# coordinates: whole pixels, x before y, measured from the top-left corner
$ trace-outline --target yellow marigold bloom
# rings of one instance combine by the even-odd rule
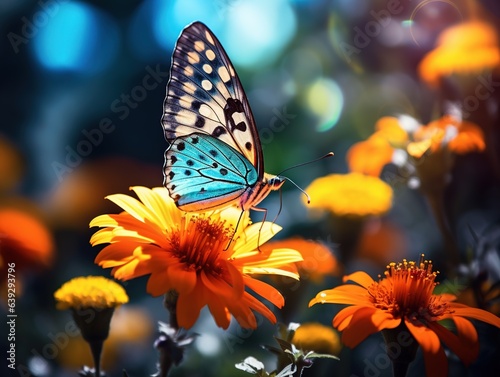
[[[315,322],[301,324],[295,331],[291,342],[299,349],[306,351],[314,351],[317,353],[322,353],[334,355],[338,355],[340,353],[342,346],[338,334],[331,327]]]
[[[306,189],[311,198],[310,208],[315,209],[326,210],[338,216],[358,217],[364,217],[372,215],[383,215],[391,208],[393,192],[390,186],[378,178],[357,173],[350,173],[345,175],[337,174],[333,174],[315,179]]]
[[[478,335],[473,325],[467,318],[479,320],[500,328],[500,318],[486,311],[454,302],[456,296],[449,294],[433,294],[437,272],[432,271],[432,263],[424,259],[423,254],[419,262],[407,261],[389,264],[383,278],[376,282],[365,272],[359,271],[344,277],[345,282],[349,280],[357,284],[342,285],[319,293],[310,301],[310,305],[329,303],[350,305],[338,313],[333,320],[333,326],[342,332],[342,342],[352,349],[370,335],[383,330],[386,339],[399,339],[400,347],[419,344],[423,351],[427,377],[436,377],[447,375],[447,360],[441,341],[445,343],[462,361],[467,366],[477,358],[479,351]],[[456,334],[438,322],[445,319],[452,320],[455,325]]]
[[[418,68],[419,74],[424,81],[431,85],[437,85],[441,77],[445,76],[449,76],[455,73],[464,74],[477,73],[487,69],[495,68],[500,66],[500,50],[497,32],[493,26],[485,22],[479,21],[468,21],[451,27],[442,32],[438,39],[436,48],[428,53],[421,62]]]
[[[187,213],[179,210],[165,188],[132,187],[140,200],[121,194],[111,195],[107,198],[124,209],[122,213],[114,215],[101,215],[92,220],[90,226],[104,227],[91,237],[91,245],[110,243],[97,256],[95,262],[104,268],[112,268],[114,278],[126,280],[145,275],[150,275],[147,286],[147,292],[155,297],[173,290],[177,292],[176,312],[179,327],[192,328],[204,305],[208,307],[218,326],[228,328],[232,314],[243,327],[256,328],[257,322],[253,311],[257,311],[272,322],[276,322],[276,317],[264,304],[244,289],[248,288],[280,308],[284,305],[284,297],[273,287],[250,276],[254,274],[270,274],[287,276],[298,279],[297,270],[289,265],[302,260],[300,253],[290,249],[259,251],[259,244],[267,241],[282,228],[270,222],[251,224],[247,211],[240,217],[241,211],[233,207],[202,213]]]
[[[57,302],[57,308],[61,310],[69,309],[96,308],[96,309],[113,308],[128,302],[128,297],[123,287],[111,280],[100,276],[89,276],[85,277],[77,277],[67,282],[53,294]]]

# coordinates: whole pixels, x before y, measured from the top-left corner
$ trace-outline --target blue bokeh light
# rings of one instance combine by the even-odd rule
[[[157,59],[165,54],[165,51],[170,51],[174,48],[175,43],[183,28],[195,21],[200,21],[206,23],[216,34],[220,29],[217,18],[212,17],[217,13],[217,8],[210,2],[199,0],[166,1],[160,0],[146,0],[137,10],[132,20],[129,35],[130,43],[135,54],[144,59]]]
[[[71,71],[81,73],[94,74],[102,71],[108,67],[114,59],[119,45],[119,35],[118,30],[113,20],[102,12],[86,4],[77,2],[72,2],[59,5],[58,11],[47,16],[52,18],[45,26],[40,27],[33,44],[35,56],[41,65],[50,70]]]
[[[272,62],[292,39],[295,34],[297,26],[295,13],[289,3],[283,0],[278,0],[271,2],[264,0],[240,0],[234,4],[228,12],[226,25],[226,41],[224,45],[233,62],[238,65],[247,66],[261,65]]]

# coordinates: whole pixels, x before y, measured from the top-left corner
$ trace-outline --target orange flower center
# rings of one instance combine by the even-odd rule
[[[227,227],[225,222],[218,219],[213,221],[203,216],[194,217],[189,220],[184,216],[179,227],[169,233],[169,239],[172,254],[178,258],[180,262],[197,271],[203,270],[214,274],[219,274],[223,271],[220,265],[220,255],[226,248],[234,231],[231,227]]]
[[[403,260],[403,263],[390,263],[385,272],[385,279],[381,279],[377,282],[368,287],[368,292],[375,307],[388,311],[396,318],[400,318],[405,317],[409,319],[422,322],[435,321],[444,314],[450,311],[448,301],[443,301],[440,296],[432,294],[434,287],[438,284],[434,281],[438,273],[432,271],[432,262],[425,260],[422,254],[419,263]]]

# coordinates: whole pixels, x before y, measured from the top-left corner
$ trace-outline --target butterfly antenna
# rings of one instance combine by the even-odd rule
[[[276,175],[280,175],[285,172],[292,169],[306,165],[319,161],[326,158],[334,156],[334,152],[330,152],[320,157],[313,160],[298,164],[287,168],[283,170],[278,174]]]
[[[282,177],[291,183],[305,195],[307,199],[307,203],[310,204],[310,197],[305,190],[304,190],[293,181],[290,178],[286,177]],[[281,195],[281,190],[280,193]]]

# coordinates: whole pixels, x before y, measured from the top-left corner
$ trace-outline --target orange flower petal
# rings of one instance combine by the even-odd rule
[[[247,293],[245,293],[243,297],[243,301],[248,305],[248,307],[260,313],[272,324],[276,323],[276,318],[272,311],[265,305],[259,300],[252,296]],[[251,328],[256,328],[257,324],[254,313],[250,312],[251,315],[245,319],[251,321]]]
[[[279,308],[283,307],[285,303],[284,299],[280,292],[272,286],[262,281],[252,278],[248,276],[244,276],[243,278],[246,286],[248,287],[256,293],[263,297],[274,305]]]
[[[167,287],[171,287],[172,285],[168,274],[164,273],[157,273],[151,275],[148,280],[146,289],[149,294],[156,297],[164,294],[168,291]],[[141,275],[136,275],[139,276]]]
[[[230,310],[226,306],[224,303],[224,300],[220,300],[218,296],[212,292],[210,292],[207,297],[207,305],[217,325],[225,330],[229,326],[231,318]],[[252,314],[250,308],[246,311]],[[236,312],[232,313],[236,316]],[[246,323],[244,324],[248,327]]]
[[[24,267],[44,267],[51,264],[53,256],[54,242],[51,234],[43,222],[37,217],[26,211],[12,208],[2,208],[0,211],[0,268],[2,256],[10,262],[15,262],[17,269]]]
[[[391,146],[398,148],[405,145],[409,141],[408,136],[408,131],[404,129],[401,125],[400,119],[393,117],[387,116],[379,119],[375,125],[376,133],[371,137],[376,137],[381,138],[388,141]],[[414,119],[409,117],[408,117],[408,119]]]
[[[203,286],[200,282],[196,288],[192,291],[190,295],[179,295],[177,302],[177,319],[179,327],[188,329],[192,327],[198,318],[201,310],[207,303],[204,296],[204,290]]]
[[[330,250],[325,246],[318,242],[307,240],[298,237],[294,237],[289,239],[277,241],[272,241],[267,243],[261,247],[261,251],[264,252],[274,249],[291,249],[299,251],[304,261],[296,262],[300,272],[301,279],[308,278],[319,283],[325,275],[334,275],[338,273],[339,269],[338,262]]]
[[[366,272],[362,271],[358,271],[348,275],[344,276],[343,281],[346,282],[350,280],[360,285],[365,288],[367,288],[375,282]]]
[[[352,285],[342,285],[329,290],[325,290],[318,293],[315,298],[310,301],[309,306],[319,303],[323,304],[326,303],[344,304],[353,305],[358,305],[361,303],[366,303],[366,305],[373,305],[368,299],[368,295],[366,289],[358,286]]]
[[[443,316],[443,318],[453,318],[453,316],[458,316],[476,319],[490,324],[499,328],[500,328],[500,318],[493,314],[484,310],[479,309],[470,307],[466,305],[453,302],[449,304],[451,309],[455,312],[452,314],[447,316]]]
[[[333,318],[332,325],[339,331],[343,331],[349,324],[355,312],[364,306],[362,306],[352,305],[354,306],[349,306],[343,309]]]
[[[373,307],[361,307],[353,315],[349,324],[342,333],[342,340],[345,345],[351,348],[355,347],[370,335],[384,329],[381,326],[387,318],[392,317],[391,313],[385,313],[385,316],[380,310]]]
[[[468,122],[462,122],[460,126],[458,135],[452,140],[448,144],[450,149],[454,152],[458,154],[464,154],[477,151],[479,152],[485,150],[486,146],[483,133],[481,129],[476,125],[472,123]]]
[[[170,279],[174,285],[174,289],[181,295],[186,295],[193,291],[196,284],[197,279],[197,275],[195,270],[189,268],[183,263],[179,263],[175,264],[173,263],[168,265],[168,272]],[[205,276],[202,272],[202,277]]]
[[[439,339],[435,332],[423,325],[415,325],[410,321],[405,319],[405,323],[411,333],[422,348],[424,356],[424,360],[426,371],[426,377],[442,377],[443,375],[447,375],[448,365],[448,361]]]
[[[350,171],[378,177],[381,173],[384,166],[392,162],[394,150],[385,139],[378,137],[370,137],[368,140],[359,142],[351,146],[346,155],[347,163]]]
[[[479,345],[477,333],[471,322],[460,317],[454,317],[453,319],[456,325],[458,336],[438,323],[432,322],[428,322],[428,327],[437,334],[440,340],[444,342],[449,347],[451,351],[459,357],[466,366],[468,366],[477,358],[479,351]]]

